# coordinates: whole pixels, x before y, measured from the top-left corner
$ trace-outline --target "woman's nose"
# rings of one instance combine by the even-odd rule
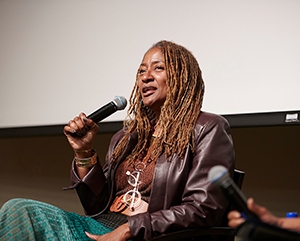
[[[148,70],[143,74],[142,79],[142,81],[145,83],[147,83],[151,81],[153,81],[154,78],[150,70]]]

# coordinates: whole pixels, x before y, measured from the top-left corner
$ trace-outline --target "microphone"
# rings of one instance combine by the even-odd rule
[[[208,178],[212,185],[219,187],[227,198],[234,206],[237,210],[246,215],[246,218],[256,218],[256,215],[254,214],[248,209],[247,204],[247,199],[241,191],[234,182],[230,176],[227,169],[223,166],[217,165],[210,169],[209,173],[208,174]]]
[[[115,96],[115,97],[112,101],[101,107],[99,109],[87,116],[87,118],[91,119],[96,123],[97,123],[106,118],[112,114],[119,110],[122,110],[126,107],[127,103],[127,99],[121,96]]]
[[[247,220],[237,228],[235,235],[242,238],[245,240],[268,241],[293,241],[300,240],[300,236],[299,233],[285,229],[272,225],[262,222],[258,217],[247,208],[246,198],[244,195],[231,178],[229,174],[227,169],[223,166],[217,165],[210,169],[208,174],[208,178],[212,185],[218,187],[222,190],[224,194],[232,203],[242,214]]]

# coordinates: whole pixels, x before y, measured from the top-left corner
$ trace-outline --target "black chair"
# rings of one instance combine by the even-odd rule
[[[163,234],[152,239],[152,241],[177,241],[200,240],[214,240],[214,239],[209,237],[215,237],[215,241],[216,240],[229,241],[234,241],[235,233],[236,229],[232,228],[231,228],[226,225],[227,226],[206,228],[190,229],[182,230],[174,232]],[[243,171],[235,169],[234,172],[233,179],[236,185],[241,189],[245,174]],[[227,224],[227,216],[228,212],[232,210],[232,206],[230,204],[229,206],[225,213],[223,218],[225,223]]]

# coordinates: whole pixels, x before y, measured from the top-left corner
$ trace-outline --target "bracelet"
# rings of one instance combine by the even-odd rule
[[[87,153],[93,150],[93,148],[86,150],[74,150],[75,153]]]
[[[88,168],[94,166],[97,162],[98,158],[97,160],[97,155],[96,151],[93,150],[94,154],[92,157],[86,158],[81,158],[75,157],[75,162],[77,167],[83,167]]]

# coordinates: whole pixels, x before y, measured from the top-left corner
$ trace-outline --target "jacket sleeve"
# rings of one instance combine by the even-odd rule
[[[215,226],[221,224],[228,202],[222,194],[220,190],[211,186],[207,178],[210,168],[216,165],[222,165],[229,169],[232,175],[234,166],[234,155],[233,144],[230,133],[230,128],[228,123],[223,117],[211,114],[204,114],[197,123],[195,131],[195,139],[196,145],[193,153],[187,150],[186,155],[183,159],[188,161],[182,161],[182,159],[172,159],[171,162],[175,161],[179,163],[183,162],[186,164],[170,165],[166,185],[165,196],[154,202],[165,202],[165,206],[153,212],[148,212],[128,217],[131,233],[134,237],[147,240],[156,235],[180,229],[186,228]],[[179,165],[187,165],[183,167]],[[173,166],[178,168],[171,168]]]
[[[71,171],[71,185],[68,189],[73,189],[75,188],[82,205],[84,209],[86,215],[92,216],[96,214],[101,213],[105,209],[109,195],[108,194],[108,188],[107,181],[99,161],[93,167],[89,172],[82,180],[78,177],[74,161],[73,160]]]
[[[73,159],[70,175],[71,183],[70,187],[64,189],[72,189],[76,188],[77,193],[83,207],[86,215],[95,216],[105,211],[107,207],[110,198],[111,188],[112,183],[107,181],[108,164],[106,163],[102,169],[102,167],[99,161],[95,164],[84,178],[80,179],[77,174],[77,168]],[[108,162],[108,157],[117,143],[123,133],[121,132],[116,133],[111,140],[109,148],[106,159]]]

